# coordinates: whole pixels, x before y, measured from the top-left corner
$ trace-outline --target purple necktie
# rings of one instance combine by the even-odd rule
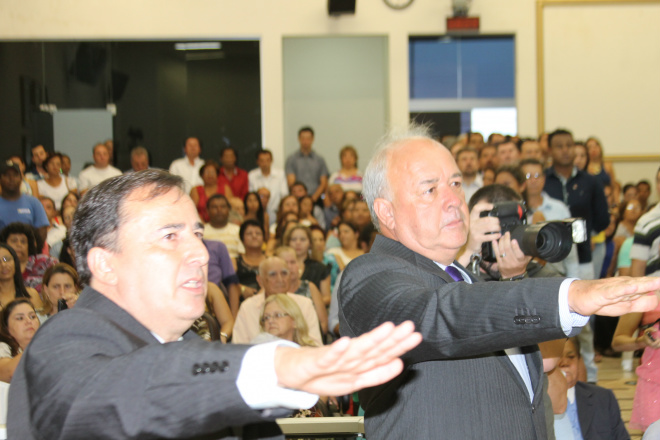
[[[465,281],[462,275],[459,270],[455,267],[451,266],[447,266],[444,271],[451,276],[451,278],[458,282],[463,282]]]

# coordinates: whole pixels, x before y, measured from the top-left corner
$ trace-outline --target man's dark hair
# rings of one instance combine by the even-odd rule
[[[150,169],[126,174],[106,180],[94,187],[85,194],[77,208],[73,221],[71,231],[71,238],[76,257],[76,265],[82,284],[89,284],[92,275],[87,263],[87,257],[90,250],[94,247],[99,247],[116,253],[120,251],[118,239],[118,233],[121,226],[128,220],[127,215],[124,211],[125,203],[134,192],[140,189],[147,189],[148,193],[142,201],[148,201],[163,195],[176,187],[183,194],[183,180],[178,176],[171,174],[163,170]]]
[[[626,191],[631,188],[636,188],[636,185],[631,183],[628,183],[624,185],[622,189],[622,194],[625,194]],[[660,170],[659,171],[660,173]]]
[[[20,266],[20,262],[16,253],[12,247],[8,245],[4,242],[0,242],[0,248],[3,248],[9,252],[13,259],[15,268],[13,280],[14,282],[15,298],[23,297],[21,298],[30,298],[29,294],[24,284],[24,281],[22,277],[22,271]]]
[[[199,172],[198,171],[199,176],[203,178],[203,175],[206,168],[210,166],[214,168],[216,172],[217,175],[220,175],[220,165],[215,161],[211,159],[205,161],[203,165],[200,167]]]
[[[486,143],[478,152],[478,158],[481,158],[483,151],[490,148],[497,148],[492,144],[490,144]]]
[[[645,179],[641,179],[636,185],[636,187],[639,187],[641,185],[645,185],[650,188],[651,186],[649,181]]]
[[[220,199],[224,200],[228,207],[232,207],[231,206],[228,199],[225,195],[221,194],[214,194],[214,195],[210,197],[207,201],[206,206],[207,210],[208,210],[212,201]]]
[[[188,139],[195,139],[197,140],[201,150],[203,150],[203,145],[202,141],[199,137],[192,135],[194,136],[186,136],[183,141],[182,146],[184,149]]]
[[[256,153],[256,159],[258,159],[261,155],[265,154],[269,155],[271,159],[273,159],[273,155],[271,151],[267,149],[261,149],[263,150],[258,150]]]
[[[520,149],[520,144],[518,143],[509,136],[507,137],[509,138],[504,140],[504,141],[496,143],[495,144],[496,149],[499,150],[500,145],[508,144],[510,143],[514,145],[519,152],[520,152],[521,148]]]
[[[28,255],[32,256],[37,254],[39,249],[44,246],[39,247],[39,244],[37,240],[37,235],[34,228],[30,225],[19,222],[12,222],[0,231],[0,242],[6,243],[9,236],[13,234],[22,235],[26,236],[28,244]]]
[[[508,173],[512,175],[521,186],[526,180],[524,175],[521,170],[520,166],[505,165],[498,168],[495,173],[495,179],[501,173]]]
[[[567,130],[562,128],[559,128],[549,134],[547,142],[548,142],[548,146],[551,147],[551,142],[553,137],[557,135],[568,135],[573,136],[571,132]]]
[[[468,145],[461,148],[459,150],[456,155],[456,161],[458,161],[458,160],[462,154],[467,153],[474,153],[477,157],[477,159],[479,155],[477,149]]]
[[[306,193],[308,193],[308,190],[306,184],[301,181],[296,180],[291,186],[291,188],[295,187],[296,186],[302,186],[305,190]]]
[[[542,167],[540,168],[544,168],[543,164],[537,159],[533,158],[528,158],[521,160],[518,164],[521,169],[523,165],[537,165]]]
[[[238,162],[238,152],[236,148],[232,146],[226,146],[222,148],[220,152],[220,158],[223,156],[224,152],[229,150],[233,152],[235,157],[237,160]]]
[[[522,196],[514,190],[506,186],[498,184],[491,184],[493,185],[488,185],[481,188],[476,191],[471,198],[468,205],[470,212],[478,202],[483,201],[490,203],[495,203],[509,201],[523,201]]]
[[[310,132],[313,137],[314,137],[314,131],[312,127],[310,126],[305,126],[301,128],[300,128],[298,132],[298,136],[300,136],[301,133],[306,132]]]
[[[263,235],[264,233],[264,228],[263,224],[258,221],[254,219],[248,219],[243,222],[240,227],[239,232],[239,237],[242,243],[244,240],[244,236],[246,231],[249,226],[258,227],[261,231]]]
[[[52,152],[54,153],[48,153],[47,157],[46,158],[42,163],[42,167],[45,169],[46,169],[49,162],[56,158],[60,158],[60,160],[62,160],[62,156],[61,153],[57,152]]]

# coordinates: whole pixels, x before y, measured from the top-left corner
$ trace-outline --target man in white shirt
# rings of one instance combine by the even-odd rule
[[[478,172],[479,163],[477,150],[469,146],[460,149],[457,153],[456,159],[458,167],[462,174],[463,182],[463,187],[466,201],[469,201],[474,193],[483,186],[483,181]]]
[[[193,187],[203,184],[199,171],[204,162],[199,156],[201,152],[201,141],[196,137],[189,137],[185,140],[184,149],[185,157],[174,160],[170,166],[169,171],[171,173],[180,176],[184,181],[186,194],[189,194]]]
[[[241,344],[249,343],[261,332],[260,323],[260,316],[266,298],[274,294],[286,293],[300,308],[302,315],[308,326],[310,337],[320,346],[322,342],[318,318],[311,299],[304,296],[288,292],[289,274],[286,262],[278,257],[268,257],[259,266],[259,273],[257,280],[261,288],[260,292],[245,300],[240,307],[233,330],[233,342]]]
[[[101,182],[109,178],[118,176],[122,174],[120,170],[110,165],[110,152],[105,144],[99,143],[93,147],[93,153],[94,165],[86,168],[79,175],[79,186],[81,193],[84,193]]]
[[[231,207],[227,198],[221,194],[214,194],[207,202],[207,210],[209,214],[209,222],[204,227],[204,239],[223,242],[227,248],[229,254],[232,259],[236,259],[239,253],[244,253],[245,250],[239,235],[240,227],[233,223],[229,222],[229,214]]]
[[[249,189],[250,192],[256,192],[261,188],[265,188],[269,190],[270,194],[268,205],[266,208],[271,223],[275,223],[278,206],[281,199],[289,193],[286,177],[282,169],[272,169],[272,152],[265,149],[257,152],[257,163],[258,167],[252,170],[248,173]]]

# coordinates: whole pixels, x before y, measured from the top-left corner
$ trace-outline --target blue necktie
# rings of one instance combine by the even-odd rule
[[[451,266],[447,266],[444,271],[451,276],[451,278],[458,282],[463,282],[465,281],[462,275],[459,270],[455,267]]]

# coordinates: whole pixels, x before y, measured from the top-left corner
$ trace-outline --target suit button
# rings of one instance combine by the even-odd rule
[[[531,320],[531,321],[533,324],[537,324],[540,323],[541,319],[540,316],[536,315],[534,315]]]
[[[227,361],[223,361],[220,365],[219,367],[219,371],[224,372],[228,371],[229,369],[229,364]]]
[[[535,413],[536,408],[535,405],[532,405],[531,408],[532,413]]]
[[[200,365],[198,364],[194,364],[192,372],[193,375],[197,375],[202,373],[202,369]]]
[[[211,373],[211,368],[209,364],[208,363],[204,363],[203,365],[203,369],[204,373]]]
[[[520,316],[516,316],[515,318],[514,316],[514,323],[517,324],[524,324],[524,318]]]

